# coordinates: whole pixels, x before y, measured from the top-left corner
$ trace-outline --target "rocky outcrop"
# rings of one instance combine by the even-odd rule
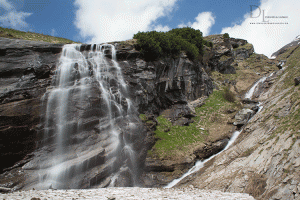
[[[236,73],[235,69],[236,68],[232,65],[234,61],[240,61],[245,59],[251,56],[254,52],[253,45],[249,44],[246,40],[231,38],[223,38],[223,35],[212,35],[214,36],[209,36],[204,39],[213,42],[213,48],[209,49],[207,48],[203,57],[203,61],[206,65],[207,69],[214,71],[218,71],[224,74],[232,74]]]
[[[1,140],[2,160],[8,160],[2,163],[1,169],[6,169],[0,181],[3,186],[20,188],[24,186],[24,177],[28,176],[27,172],[38,169],[43,162],[43,168],[47,168],[47,155],[53,151],[51,146],[44,147],[38,144],[51,143],[54,139],[50,127],[49,138],[43,138],[43,124],[39,126],[40,120],[45,118],[46,101],[48,95],[44,96],[47,88],[51,90],[51,85],[55,77],[55,72],[62,45],[54,45],[46,43],[33,42],[18,40],[2,39],[2,52],[0,73],[2,77],[0,86],[1,92],[0,100],[1,104]],[[166,59],[150,62],[144,61],[139,53],[131,46],[123,48],[121,45],[117,45],[117,57],[125,80],[128,86],[128,92],[135,106],[140,113],[146,113],[150,116],[157,115],[167,109],[173,110],[174,124],[182,121],[181,125],[188,125],[192,116],[186,102],[197,99],[202,96],[208,96],[212,91],[212,81],[205,71],[203,65],[192,62],[183,54],[177,59]],[[70,139],[69,144],[77,145],[82,141],[86,142],[85,147],[93,145],[103,137],[96,137],[95,134],[101,132],[95,126],[99,121],[98,115],[104,114],[99,108],[102,99],[98,99],[99,91],[93,87],[92,96],[83,103],[71,109],[72,113],[76,113],[78,109],[84,111],[81,125],[89,130],[79,136],[74,135]],[[110,180],[106,179],[107,175],[114,170],[108,164],[97,172],[92,170],[82,178],[78,173],[78,182],[70,184],[85,187],[97,186],[101,187],[110,184]],[[146,157],[148,151],[155,141],[153,134],[153,125],[146,125],[148,132],[142,131],[143,139],[135,139],[135,149],[139,152],[137,156],[141,166]],[[94,169],[95,165],[102,164],[106,153],[95,153],[95,158],[86,157],[89,161],[98,158],[99,162],[89,162],[88,168]],[[126,186],[128,169],[124,168],[120,175],[121,179],[116,180],[117,186]],[[77,132],[76,123],[73,119],[79,116],[74,115],[69,124],[70,131]],[[36,182],[37,177],[26,178],[26,184],[30,185]],[[81,45],[81,51],[92,49],[92,45]],[[70,168],[77,163],[76,155],[69,155],[75,159],[70,164]],[[75,102],[80,96],[72,93]],[[125,122],[118,122],[121,126],[126,127]],[[107,58],[111,54],[107,48]],[[125,127],[122,134],[127,135]],[[110,162],[117,163],[122,161],[115,160]],[[153,120],[155,129],[155,118],[148,119]],[[181,113],[186,113],[183,119]],[[101,122],[105,123],[105,117]],[[75,173],[70,175],[75,177]],[[84,140],[88,138],[93,140]],[[90,179],[87,177],[95,177]]]
[[[204,66],[199,63],[193,63],[182,54],[180,58],[174,59],[169,59],[169,58],[151,62],[147,62],[140,58],[129,59],[125,60],[119,59],[120,66],[123,70],[124,76],[130,87],[131,94],[135,100],[140,113],[144,113],[148,112],[158,114],[165,109],[176,104],[187,104],[188,101],[194,100],[202,96],[207,96],[212,93],[212,81],[205,71]],[[117,52],[117,57],[119,58],[119,54]]]
[[[5,169],[11,167],[19,161],[27,157],[34,151],[36,144],[36,127],[39,123],[40,100],[47,88],[51,83],[51,76],[53,75],[62,45],[39,42],[0,38],[0,95],[0,144],[1,158],[0,171]]]

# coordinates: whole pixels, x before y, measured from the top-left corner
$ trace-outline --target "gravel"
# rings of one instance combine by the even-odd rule
[[[82,189],[74,190],[76,189],[64,190],[35,190],[19,191],[7,194],[0,194],[0,199],[22,199],[26,200],[63,199],[90,199],[113,200],[132,199],[145,200],[156,199],[154,200],[165,199],[174,199],[187,200],[191,199],[220,200],[254,200],[254,198],[247,194],[237,193],[228,193],[219,191],[203,190],[198,189],[194,188],[172,188],[168,189],[158,188],[143,188],[133,187],[131,188],[112,188],[90,189]]]

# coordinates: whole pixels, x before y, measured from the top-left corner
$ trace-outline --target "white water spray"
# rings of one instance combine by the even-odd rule
[[[127,159],[130,164],[129,169],[135,166],[136,154],[132,147],[131,141],[127,139],[136,127],[131,120],[131,114],[134,113],[134,107],[129,97],[127,86],[122,75],[121,69],[116,59],[116,51],[114,46],[109,44],[99,45],[91,45],[90,51],[81,51],[81,45],[73,44],[64,46],[57,70],[56,77],[56,85],[50,90],[45,95],[47,102],[45,115],[43,124],[44,134],[44,138],[43,142],[47,144],[49,149],[47,157],[47,163],[40,166],[39,175],[39,184],[36,188],[44,189],[53,188],[80,188],[81,186],[78,180],[71,181],[78,176],[80,180],[85,177],[85,170],[95,168],[94,172],[98,171],[97,167],[105,160],[111,159],[120,164],[106,165],[111,169],[114,183],[119,172],[118,169],[122,164],[123,160]],[[97,135],[91,135],[91,133],[84,130],[89,128],[86,124],[91,122],[85,120],[91,112],[95,117],[100,115],[96,129],[100,133]],[[129,126],[125,136],[121,122],[134,125]],[[106,58],[107,52],[111,53],[112,60]],[[77,145],[76,142],[83,140],[84,145]],[[96,104],[96,110],[91,109],[92,104]],[[92,118],[94,123],[97,123],[97,119]],[[105,139],[104,143],[100,138]],[[134,173],[132,179],[135,180]]]

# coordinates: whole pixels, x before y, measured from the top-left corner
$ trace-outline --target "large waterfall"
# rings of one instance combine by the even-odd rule
[[[85,46],[74,44],[64,46],[52,85],[45,94],[43,98],[43,113],[40,131],[41,141],[39,145],[45,153],[39,157],[37,175],[38,183],[35,188],[40,189],[57,188],[57,189],[98,187],[111,186],[135,186],[139,184],[138,156],[134,143],[141,140],[139,119],[129,95],[128,89],[117,61],[115,47],[109,44]]]

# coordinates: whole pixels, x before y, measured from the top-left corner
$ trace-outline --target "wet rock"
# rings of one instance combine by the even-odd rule
[[[247,99],[243,99],[242,102],[244,104],[258,104],[258,101],[254,100],[249,99],[251,98],[245,98]]]

